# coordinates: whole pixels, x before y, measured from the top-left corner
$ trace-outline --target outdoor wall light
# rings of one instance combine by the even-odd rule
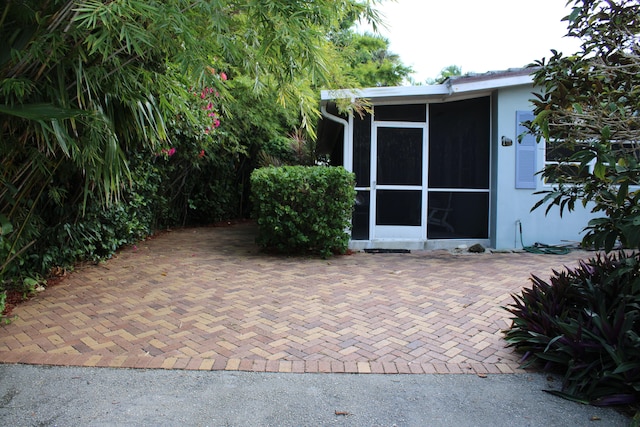
[[[502,136],[501,138],[501,142],[502,146],[511,146],[513,143],[512,139],[509,138],[505,136]]]

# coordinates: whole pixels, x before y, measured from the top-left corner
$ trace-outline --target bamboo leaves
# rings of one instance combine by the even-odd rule
[[[227,168],[230,160],[248,152],[257,129],[271,128],[286,131],[303,125],[311,136],[318,113],[317,94],[321,87],[351,86],[342,70],[340,56],[327,35],[359,17],[376,21],[375,0],[202,0],[20,0],[0,4],[0,134],[0,212],[13,228],[3,225],[3,238],[11,239],[10,250],[0,246],[0,264],[5,271],[10,268],[19,273],[22,260],[15,255],[41,235],[49,213],[69,204],[87,206],[89,199],[103,209],[116,202],[128,186],[136,184],[130,170],[131,156],[146,153],[153,161],[155,154],[180,141],[194,148],[194,155],[183,159],[186,165],[182,177],[218,152]],[[277,106],[239,106],[221,80],[237,80],[243,92],[246,81],[253,82],[255,102],[281,103]],[[237,123],[212,135],[221,122],[217,114],[233,110],[246,114],[259,108],[261,122],[282,120],[276,124]],[[216,92],[216,111],[204,111],[191,100],[204,87]],[[223,193],[215,195],[221,200],[232,197]],[[185,213],[194,202],[186,199]]]

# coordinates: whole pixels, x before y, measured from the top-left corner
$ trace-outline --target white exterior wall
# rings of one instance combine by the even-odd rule
[[[496,249],[513,249],[521,247],[519,231],[517,226],[518,220],[522,223],[524,245],[528,246],[538,242],[551,245],[563,243],[563,241],[580,241],[584,234],[582,230],[593,216],[588,209],[583,209],[581,204],[577,204],[575,211],[570,213],[565,211],[561,219],[558,207],[552,208],[549,214],[545,216],[546,205],[540,207],[533,212],[529,211],[542,196],[533,194],[533,192],[551,188],[538,177],[535,189],[515,189],[515,164],[517,139],[516,122],[516,110],[532,111],[533,107],[529,101],[532,97],[532,86],[518,86],[500,89],[494,94],[496,98],[493,124],[498,127],[493,131],[493,166],[494,170],[493,195],[496,199],[493,205],[495,209],[491,214],[493,243]],[[545,151],[544,142],[538,144],[536,156],[537,170],[542,170],[544,166]],[[512,146],[502,146],[500,140],[504,135],[513,141]]]

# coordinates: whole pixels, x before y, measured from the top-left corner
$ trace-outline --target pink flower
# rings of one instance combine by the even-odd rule
[[[214,127],[216,128],[220,126],[220,121],[219,119],[215,119],[213,123]]]
[[[199,158],[203,158],[205,155],[205,150],[201,150],[199,154]]]
[[[167,151],[167,153],[169,157],[173,156],[176,152],[176,149],[172,147],[172,148]]]
[[[227,76],[226,73],[222,72],[220,73],[220,77],[222,81],[226,81],[227,80]]]

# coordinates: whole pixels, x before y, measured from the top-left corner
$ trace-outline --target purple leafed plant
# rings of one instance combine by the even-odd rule
[[[546,369],[559,371],[564,374],[562,391],[553,393],[571,399],[598,405],[636,404],[640,402],[640,254],[620,252],[616,254],[600,255],[579,263],[578,267],[554,272],[548,282],[536,276],[531,277],[532,287],[523,289],[520,294],[512,295],[514,302],[504,308],[512,315],[512,326],[504,332],[507,343],[524,354],[522,359],[524,366],[541,365]]]

